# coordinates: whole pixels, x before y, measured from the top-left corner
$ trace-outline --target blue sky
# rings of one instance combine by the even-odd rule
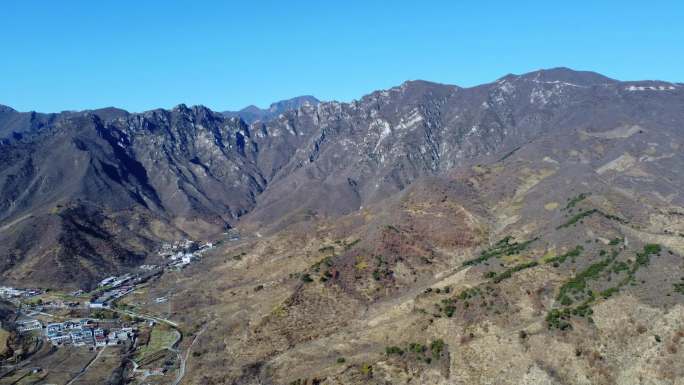
[[[392,87],[412,78],[468,86],[491,81],[508,73],[520,73],[557,66],[596,71],[622,80],[655,79],[684,82],[684,4],[680,1],[488,1],[239,1],[23,1],[4,2],[0,8],[0,102],[20,110],[54,111],[116,106],[133,111],[171,107],[179,103],[203,104],[217,110],[238,109],[252,103],[265,108],[272,101],[310,93],[322,99],[349,101],[376,89]]]

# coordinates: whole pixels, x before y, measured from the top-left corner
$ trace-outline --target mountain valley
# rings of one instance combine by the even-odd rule
[[[139,273],[141,266],[166,266],[162,245],[190,239],[212,247],[183,268],[166,269],[109,305],[120,323],[137,323],[148,344],[122,345],[106,359],[83,357],[84,365],[94,361],[93,377],[72,375],[72,383],[97,383],[229,384],[677,384],[684,378],[684,241],[684,84],[657,81],[618,81],[595,73],[558,68],[508,76],[470,89],[417,80],[346,103],[297,98],[245,118],[237,113],[218,113],[200,106],[132,113],[113,108],[53,114],[25,113],[0,107],[0,277],[3,286],[42,288],[41,303],[58,300],[87,304],[105,277]],[[57,363],[55,350],[42,345],[16,329],[22,314],[16,303],[37,307],[36,299],[16,299],[2,306],[4,348],[0,353],[13,367],[2,373],[16,375],[32,357]],[[56,364],[45,364],[40,381],[49,381]],[[58,317],[85,316],[72,308]],[[161,366],[165,374],[148,374]]]

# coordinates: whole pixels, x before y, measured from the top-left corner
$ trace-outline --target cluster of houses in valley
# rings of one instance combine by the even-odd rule
[[[23,333],[35,330],[41,330],[42,328],[42,324],[40,321],[33,319],[25,319],[27,320],[22,320],[17,322],[17,330],[21,333]]]
[[[66,345],[96,347],[120,344],[135,337],[135,332],[133,328],[101,328],[97,322],[90,319],[80,319],[43,324],[40,320],[32,318],[41,315],[53,317],[43,312],[47,308],[88,308],[92,309],[109,308],[115,301],[131,292],[152,278],[162,274],[165,269],[181,269],[199,258],[206,252],[215,246],[211,243],[200,244],[189,239],[172,243],[163,244],[158,254],[166,259],[161,265],[142,265],[138,272],[119,276],[110,276],[99,282],[97,289],[92,295],[88,303],[74,302],[69,302],[56,298],[52,298],[46,302],[42,300],[26,302],[21,299],[42,295],[45,291],[38,289],[21,289],[4,286],[0,286],[0,298],[10,299],[18,305],[24,317],[16,321],[17,331],[24,333],[32,332],[41,334],[54,345]],[[71,293],[72,297],[79,297],[86,294],[82,289]],[[158,304],[168,302],[167,297],[157,297],[154,302]]]
[[[81,319],[77,320],[70,320],[63,322],[48,323],[44,329],[44,335],[46,339],[56,346],[67,345],[93,347],[101,347],[111,345],[117,345],[133,339],[135,335],[134,329],[129,327],[110,329],[106,329],[99,327],[97,323],[89,319]],[[24,333],[34,331],[43,331],[43,326],[39,320],[31,319],[25,319],[17,322],[17,331]]]
[[[99,292],[88,302],[88,307],[97,309],[109,307],[112,302],[135,290],[137,286],[162,273],[162,270],[158,268],[146,269],[141,273],[137,274],[127,274],[120,276],[113,276],[103,279],[98,286]]]
[[[148,264],[140,266],[138,273],[128,274],[120,276],[111,276],[104,279],[99,283],[97,294],[93,296],[88,304],[89,308],[106,308],[114,301],[133,291],[137,286],[162,273],[165,268],[180,269],[199,259],[203,254],[215,246],[211,243],[200,244],[194,241],[186,240],[163,244],[158,254],[166,259],[165,263],[161,266]],[[44,290],[38,289],[23,289],[6,286],[0,286],[0,298],[18,300],[44,294]],[[77,297],[85,294],[81,289],[70,294]],[[67,307],[66,303],[55,307]]]
[[[195,241],[186,240],[163,244],[158,254],[167,260],[161,267],[156,265],[141,265],[139,273],[108,277],[102,280],[98,285],[99,291],[97,295],[93,297],[88,305],[91,308],[106,308],[110,306],[112,302],[124,296],[134,290],[139,285],[153,277],[161,274],[165,268],[176,269],[181,269],[199,258],[206,252],[215,246],[211,243],[206,243],[201,245]]]
[[[200,245],[196,242],[186,239],[186,240],[163,244],[161,250],[157,253],[161,256],[168,259],[170,268],[175,269],[181,269],[198,259],[207,251],[215,246],[211,243],[207,243]]]
[[[7,286],[0,286],[0,298],[6,299],[27,298],[43,294],[43,291],[40,289],[25,289],[15,288]]]

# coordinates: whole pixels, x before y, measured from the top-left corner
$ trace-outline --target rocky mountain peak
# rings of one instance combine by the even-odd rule
[[[5,105],[0,104],[0,113],[8,113],[17,112],[17,111],[10,107]]]
[[[543,69],[519,75],[511,74],[505,76],[499,79],[499,81],[511,81],[516,80],[540,83],[557,84],[564,84],[580,86],[594,86],[614,84],[618,81],[595,72],[587,71],[579,71],[564,67],[556,67],[558,68]]]
[[[238,111],[225,111],[221,113],[227,117],[232,117],[237,116],[241,118],[249,124],[258,121],[268,121],[289,110],[295,110],[303,106],[317,106],[320,102],[318,99],[310,95],[305,95],[272,103],[266,110],[253,105],[246,107]]]

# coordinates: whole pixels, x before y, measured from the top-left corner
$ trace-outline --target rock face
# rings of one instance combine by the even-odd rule
[[[502,159],[522,148],[544,150],[543,140],[562,140],[572,133],[583,132],[576,155],[589,167],[616,153],[612,163],[597,165],[600,174],[627,168],[645,160],[630,155],[630,149],[647,139],[662,147],[669,146],[669,139],[682,137],[681,124],[684,120],[684,85],[661,82],[619,82],[594,73],[559,68],[520,75],[509,75],[489,84],[468,88],[412,80],[394,88],[373,93],[351,103],[323,102],[306,98],[277,103],[253,116],[231,117],[233,113],[215,113],[201,106],[149,111],[135,115],[115,108],[54,114],[20,113],[4,106],[0,110],[0,268],[3,280],[30,285],[89,286],[105,273],[124,271],[142,263],[160,240],[183,236],[204,237],[223,230],[239,221],[275,231],[309,216],[332,217],[350,213],[402,190],[421,177],[449,174],[460,168]],[[656,192],[681,205],[682,168],[663,166],[658,170],[672,182]],[[644,134],[642,141],[630,141],[605,156],[591,159],[582,149],[592,149],[613,137],[628,137]],[[638,183],[638,175],[622,176],[625,184]],[[672,155],[671,164],[681,165],[679,155]],[[656,148],[651,158],[660,156]]]
[[[253,105],[251,105],[239,111],[225,111],[221,113],[227,117],[238,117],[250,124],[256,121],[268,121],[289,110],[297,109],[307,104],[314,106],[318,105],[321,102],[313,96],[309,95],[305,95],[272,103],[268,109],[261,109]]]

